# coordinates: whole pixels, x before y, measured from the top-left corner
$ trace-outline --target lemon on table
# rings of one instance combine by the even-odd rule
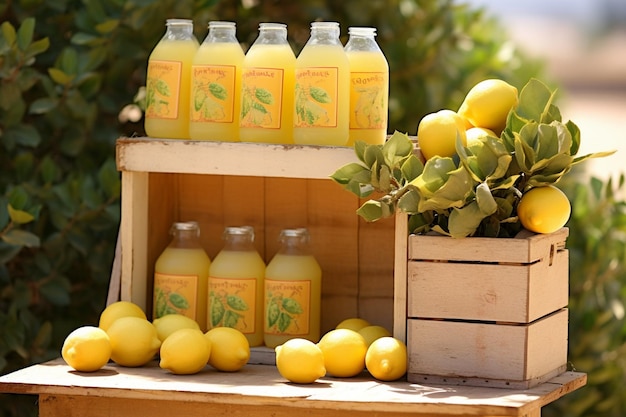
[[[193,329],[200,330],[199,324],[193,319],[181,314],[168,314],[153,320],[153,323],[157,331],[157,335],[159,339],[162,342],[170,335],[176,331],[182,329]]]
[[[367,350],[367,346],[364,338],[356,331],[348,329],[335,329],[325,333],[317,344],[321,350],[324,356],[324,365],[327,372],[336,377],[351,377],[357,375],[365,369],[365,355]]]
[[[468,120],[472,126],[490,129],[499,136],[506,124],[506,121],[509,111],[518,104],[518,92],[517,88],[502,80],[498,79],[487,79],[478,83],[470,89],[460,107],[458,111],[458,114]]]
[[[377,379],[384,381],[391,381],[399,379],[406,373],[408,361],[406,345],[398,339],[389,336],[380,338],[374,341],[369,347],[365,357],[366,367],[370,374]]]
[[[107,306],[102,312],[99,319],[99,327],[104,330],[107,331],[111,324],[118,318],[131,316],[146,319],[146,314],[137,304],[127,301],[117,301]]]
[[[368,321],[364,319],[356,317],[348,318],[341,321],[335,328],[338,329],[348,329],[358,331],[363,328],[370,325]]]
[[[324,356],[321,350],[316,344],[309,340],[301,338],[294,338],[287,341],[275,348],[276,358],[276,365],[279,372],[284,378],[294,383],[305,384],[313,383],[319,378],[325,375],[326,371],[324,364]]]
[[[207,363],[219,371],[232,372],[240,370],[248,361],[250,357],[250,348],[248,340],[242,332],[236,329],[228,327],[216,327],[206,332],[205,336],[211,343],[211,354]]]
[[[464,146],[466,143],[466,123],[464,119],[455,112],[449,109],[445,109],[434,113],[427,114],[420,120],[417,130],[417,139],[421,152],[426,161],[435,156],[446,157],[451,157],[456,155],[456,141],[459,136]]]
[[[119,365],[129,367],[136,367],[141,366],[152,360],[159,350],[161,343],[157,336],[156,328],[150,321],[137,317],[121,317],[114,322],[107,331],[111,344],[112,351],[111,355],[111,359]]]
[[[182,328],[171,333],[163,342],[160,349],[160,359],[159,366],[163,369],[167,370],[174,374],[196,374],[206,366],[210,356],[211,350],[211,343],[201,330],[190,328]]]
[[[571,204],[566,194],[554,185],[547,186],[535,187],[524,193],[517,207],[518,216],[522,226],[526,229],[536,233],[551,233],[555,232],[564,226],[567,222],[571,213]]]
[[[363,328],[358,331],[365,340],[367,346],[370,346],[373,341],[381,337],[391,336],[391,332],[384,327],[379,325],[371,325]]]
[[[101,369],[109,360],[111,355],[111,346],[109,338],[105,331],[95,326],[83,326],[74,330],[68,335],[64,341],[61,352],[62,357],[69,366],[78,371],[91,372]]]

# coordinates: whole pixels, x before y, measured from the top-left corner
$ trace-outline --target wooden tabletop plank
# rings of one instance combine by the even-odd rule
[[[62,359],[59,359],[26,368],[0,377],[0,392],[12,393],[109,397],[113,398],[162,399],[211,403],[283,406],[287,407],[388,412],[426,412],[435,414],[521,416],[539,408],[586,384],[586,373],[567,372],[539,386],[524,390],[461,386],[425,385],[410,383],[405,381],[383,382],[377,381],[366,373],[354,378],[337,378],[325,377],[310,385],[291,384],[281,377],[274,366],[248,364],[241,371],[233,373],[218,372],[208,366],[198,374],[182,376],[174,375],[163,370],[154,362],[139,368],[124,368],[111,363],[95,373],[77,372],[68,367]]]

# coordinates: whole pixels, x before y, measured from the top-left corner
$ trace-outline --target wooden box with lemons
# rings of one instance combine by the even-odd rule
[[[563,122],[555,100],[556,93],[538,80],[532,79],[520,90],[501,79],[489,79],[480,82],[469,91],[458,110],[444,109],[425,116],[418,125],[416,144],[404,133],[395,132],[384,145],[355,144],[355,150],[360,162],[344,165],[331,177],[347,190],[366,200],[356,213],[369,222],[396,215],[396,236],[409,235],[406,240],[397,237],[394,288],[394,336],[406,338],[409,358],[408,379],[415,382],[425,381],[501,387],[531,387],[565,371],[567,360],[568,253],[565,247],[571,206],[567,197],[556,185],[573,166],[589,158],[608,156],[614,152],[601,152],[577,157],[581,133],[573,121]]]

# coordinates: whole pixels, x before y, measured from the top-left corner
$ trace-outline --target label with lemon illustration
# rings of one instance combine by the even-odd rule
[[[230,327],[238,330],[245,334],[250,334],[255,333],[257,323],[255,322],[256,300],[256,279],[238,279],[209,277],[209,328],[220,327]]]
[[[178,100],[181,81],[182,66],[182,62],[178,61],[172,61],[152,60],[148,63],[146,86],[146,117],[157,119],[177,119],[179,113],[178,104]]]
[[[180,314],[196,320],[197,291],[197,285],[199,277],[196,275],[179,275],[163,274],[156,272],[154,282],[154,319],[158,318],[168,314]]]
[[[275,68],[249,68],[242,71],[242,81],[241,112],[240,127],[246,127],[281,129],[281,119],[284,70]]]
[[[307,335],[309,330],[311,288],[311,281],[288,281],[265,279],[265,301],[266,317],[264,325],[264,332],[267,334],[299,336],[297,335]]]
[[[295,115],[294,126],[299,127],[337,127],[337,119],[338,73],[339,69],[335,67],[314,67],[308,68],[296,69],[295,102]]]
[[[383,72],[352,72],[351,77],[350,100],[353,111],[350,112],[350,129],[377,129],[386,127],[387,123],[387,96],[385,87],[388,82],[388,75]]]
[[[214,66],[194,65],[192,68],[192,92],[191,90],[192,104],[190,118],[192,122],[203,122],[232,123],[234,119],[234,104],[235,76],[236,70],[235,66]]]

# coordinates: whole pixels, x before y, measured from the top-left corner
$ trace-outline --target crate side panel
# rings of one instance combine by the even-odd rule
[[[418,318],[438,318],[526,323],[528,315],[529,266],[521,265],[504,265],[411,261],[408,265],[408,316]]]
[[[564,308],[551,315],[532,324],[528,329],[527,365],[525,379],[529,380],[540,378],[548,371],[561,368],[565,368],[567,363],[568,339],[568,309]]]
[[[544,316],[549,313],[560,309],[568,305],[569,297],[569,258],[567,250],[560,250],[555,255],[551,263],[547,259],[530,266],[530,287],[528,303],[529,322]]]

